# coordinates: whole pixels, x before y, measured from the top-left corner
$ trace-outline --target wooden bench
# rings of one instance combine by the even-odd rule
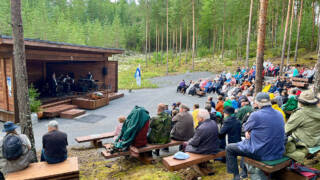
[[[218,158],[225,157],[226,152],[224,151],[222,151],[218,153],[213,155],[197,154],[188,152],[186,153],[190,156],[188,159],[184,160],[178,160],[174,158],[174,156],[165,157],[162,161],[164,166],[169,170],[172,171],[174,171],[182,169],[193,166],[197,172],[202,175],[206,175],[210,172],[207,172],[206,170],[199,167],[199,164],[202,163]]]
[[[46,162],[31,163],[28,168],[24,169],[24,170],[12,173],[9,173],[6,177],[7,180],[66,180],[66,179],[70,180],[70,179],[74,180],[79,179],[79,173],[78,158],[76,157],[73,157],[69,158],[65,161],[61,163],[55,164],[49,164]]]
[[[109,132],[107,133],[97,134],[86,136],[79,137],[75,138],[75,141],[79,143],[90,142],[91,142],[91,144],[95,147],[102,147],[102,141],[101,141],[102,139],[113,138],[115,136],[115,132]]]
[[[293,76],[292,81],[301,82],[309,83],[307,82],[309,82],[307,78],[298,78],[294,77]]]
[[[184,141],[180,141],[170,140],[172,141],[166,144],[148,144],[144,147],[139,148],[132,146],[130,146],[129,151],[116,153],[112,154],[106,151],[102,152],[102,155],[107,159],[123,156],[127,156],[129,155],[138,159],[143,162],[147,164],[154,162],[154,160],[152,157],[152,153],[149,152],[153,150],[161,149],[173,146],[181,145],[185,142]],[[105,144],[104,146],[107,150],[110,146],[110,144]]]
[[[301,88],[307,88],[308,84],[308,83],[294,81],[292,83],[293,86]]]
[[[260,169],[264,172],[268,174],[270,174],[276,172],[285,168],[291,165],[292,160],[290,159],[285,160],[282,162],[278,164],[271,166],[273,165],[268,165],[260,161],[254,160],[247,157],[244,157],[244,162],[255,167]]]

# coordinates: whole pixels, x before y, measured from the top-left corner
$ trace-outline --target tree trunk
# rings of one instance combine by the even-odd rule
[[[320,93],[320,49],[318,49],[318,60],[315,66],[315,80],[313,90],[315,95],[318,95],[316,94]],[[318,37],[319,39],[320,37],[320,36]]]
[[[212,62],[214,62],[214,58],[215,50],[216,46],[215,48],[216,34],[216,30],[217,29],[213,28],[213,40],[212,44],[213,42],[212,46],[213,44],[212,49]]]
[[[193,32],[192,47],[192,71],[194,71],[194,64],[195,48],[195,7],[194,0],[192,0],[192,7],[193,23]]]
[[[13,46],[13,71],[14,87],[15,91],[14,96],[15,107],[17,108],[15,111],[15,116],[19,118],[21,129],[21,133],[26,135],[29,139],[31,143],[31,150],[33,154],[32,162],[37,162],[37,158],[36,154],[35,143],[32,125],[31,118],[30,113],[31,115],[30,107],[28,87],[28,81],[26,65],[26,61],[24,40],[24,36],[22,19],[21,14],[21,0],[11,0],[11,16],[12,24]]]
[[[294,61],[297,62],[298,50],[299,42],[300,34],[301,22],[302,18],[303,6],[303,0],[301,0],[300,5],[300,9],[298,23],[297,35],[296,42],[295,52]]]
[[[156,34],[155,32],[156,39],[155,37],[156,41],[156,56],[155,59],[157,67],[158,65],[158,25],[156,25]]]
[[[259,23],[259,27],[257,41],[257,50],[256,69],[256,80],[255,93],[261,92],[262,88],[263,77],[262,76],[263,68],[264,54],[265,40],[266,30],[267,16],[267,12],[268,0],[260,0],[260,4]]]
[[[186,37],[187,35],[186,46],[186,53],[185,60],[185,64],[187,64],[188,56],[189,42],[189,29],[188,18],[187,21],[187,32]]]
[[[226,19],[225,15],[225,11],[226,5],[225,0],[224,1],[223,16],[224,18],[223,25],[222,29],[223,27],[222,34],[222,48],[221,61],[223,61],[224,57],[224,43],[225,29],[225,19]]]
[[[276,13],[275,17],[276,15],[275,19],[275,23],[274,36],[274,44],[276,48],[277,46],[277,35],[278,21],[278,15],[279,11],[278,13],[279,7],[278,9],[279,5],[278,7],[278,2],[276,2],[277,6]]]
[[[179,46],[180,44],[179,51],[179,66],[181,63],[181,57],[182,43],[182,23],[180,23],[180,42]]]
[[[166,0],[166,19],[167,17],[166,21],[167,19],[166,30],[167,28],[166,33],[167,31],[166,36],[167,50],[166,65],[166,75],[168,75],[168,53],[169,49],[168,46],[169,42],[168,35],[169,34],[168,29],[168,0]]]
[[[151,62],[151,35],[150,31],[151,33],[150,28],[150,19],[148,19],[148,39],[149,37],[148,42],[148,48],[149,46],[148,51],[148,59],[149,57],[148,61]]]
[[[314,40],[315,26],[315,11],[314,13],[315,9],[315,4],[314,0],[313,0],[312,5],[312,16],[313,20],[312,27],[312,40],[310,45],[311,49],[312,51],[313,49],[314,44]]]
[[[281,59],[280,74],[281,76],[283,73],[284,59],[286,47],[286,42],[287,36],[288,26],[290,19],[290,13],[292,0],[289,0],[288,5],[287,14],[285,28],[283,40],[282,50]]]
[[[178,49],[178,28],[176,28],[175,33],[175,39],[176,37],[175,42],[175,59],[177,57]]]
[[[317,44],[317,48],[316,48],[318,52],[320,45],[320,8],[318,8],[318,37]]]
[[[246,53],[246,63],[245,61],[246,68],[249,68],[249,59],[250,43],[251,27],[252,16],[253,6],[253,0],[251,0],[250,8],[248,28],[247,40]]]
[[[163,24],[161,27],[161,58],[160,62],[161,60],[161,66],[163,63],[163,30],[164,32],[163,28]]]
[[[291,44],[292,30],[293,21],[294,17],[293,18],[294,14],[294,3],[292,3],[291,16],[290,24],[289,37],[288,42],[287,57],[287,66],[289,65],[290,55]]]
[[[285,12],[285,6],[286,2],[285,4],[286,0],[281,1],[283,2],[282,5],[282,13],[281,26],[280,32],[282,32],[284,24]]]
[[[145,58],[146,68],[148,65],[148,22],[146,17],[146,31],[145,38],[146,36],[145,45]]]

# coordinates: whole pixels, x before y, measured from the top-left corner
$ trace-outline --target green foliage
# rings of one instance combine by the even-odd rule
[[[40,102],[39,97],[40,94],[37,89],[36,90],[32,84],[29,88],[29,98],[30,108],[31,112],[39,112],[41,104],[41,100]]]
[[[25,37],[95,46],[121,48],[134,51],[145,52],[145,42],[150,39],[150,52],[154,52],[159,44],[166,53],[166,1],[160,0],[141,0],[137,2],[132,0],[22,0],[22,11]],[[195,4],[195,15],[196,53],[198,57],[203,58],[213,55],[211,50],[215,45],[215,55],[221,56],[223,40],[224,46],[225,58],[235,60],[238,55],[245,57],[250,3],[250,0],[197,0]],[[177,32],[174,36],[178,35],[176,45],[180,46],[180,25],[182,29],[182,50],[185,50],[188,36],[189,44],[189,56],[191,56],[192,40],[192,0],[168,0],[168,14],[169,27],[168,38],[170,52],[169,59],[175,62],[168,68],[176,68],[180,65],[172,51],[173,32]],[[267,20],[267,27],[265,49],[266,57],[280,56],[285,23],[282,17],[286,17],[287,3],[277,0],[269,0]],[[318,2],[312,10],[312,0],[304,1],[300,36],[298,49],[305,49],[305,52],[297,52],[301,55],[315,50],[318,38],[318,24],[313,25],[313,10],[318,11]],[[10,0],[0,0],[0,34],[11,35]],[[252,58],[256,56],[259,1],[254,1],[253,8],[252,25],[249,57]],[[296,15],[293,21],[290,52],[294,52],[297,39],[297,24],[300,7],[299,0],[295,4]],[[154,54],[149,63],[158,64],[162,53]],[[222,38],[223,30],[224,26],[224,41]],[[156,44],[157,39],[163,43]],[[145,31],[148,22],[148,32]],[[149,38],[146,39],[146,32]],[[172,69],[168,71],[177,71]]]
[[[203,46],[202,46],[198,48],[197,51],[198,57],[200,57],[201,58],[206,56],[210,54],[211,53],[209,49]]]
[[[225,61],[223,62],[225,66],[232,66],[233,65],[232,61]]]

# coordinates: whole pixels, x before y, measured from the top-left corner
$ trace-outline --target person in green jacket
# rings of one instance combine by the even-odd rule
[[[171,118],[168,114],[164,112],[165,108],[165,105],[161,103],[161,104],[158,105],[157,114],[157,116],[151,118],[150,124],[149,127],[150,128],[150,132],[148,135],[148,142],[151,144],[165,144],[170,142],[171,122]]]
[[[232,107],[232,103],[231,99],[228,98],[224,103],[223,107],[225,108],[226,107]]]
[[[250,114],[253,110],[252,106],[250,104],[249,100],[246,98],[245,98],[241,100],[241,107],[237,113],[236,114],[237,119],[239,119],[241,123],[242,124],[247,120],[244,120],[244,119],[249,112]]]
[[[315,147],[320,146],[320,108],[316,106],[319,101],[311,90],[309,90],[301,93],[298,99],[300,109],[293,113],[288,121],[285,126],[285,132],[288,137],[288,141],[286,145],[286,156],[287,156],[299,162],[303,162],[304,158],[309,153],[308,148],[312,148]]]
[[[286,116],[286,119],[289,119],[291,115],[298,107],[298,102],[296,94],[297,93],[297,89],[291,89],[288,97],[288,101],[284,104],[282,105],[281,109],[285,112]]]

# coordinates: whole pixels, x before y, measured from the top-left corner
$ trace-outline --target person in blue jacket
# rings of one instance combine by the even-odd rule
[[[227,168],[227,172],[233,174],[235,180],[240,179],[239,171],[238,167],[237,156],[248,157],[260,161],[268,161],[280,159],[282,158],[285,151],[285,141],[284,120],[282,114],[278,111],[272,108],[270,98],[268,94],[260,92],[257,95],[255,99],[255,105],[260,109],[250,114],[248,121],[244,124],[245,138],[242,142],[228,144],[226,148]]]

